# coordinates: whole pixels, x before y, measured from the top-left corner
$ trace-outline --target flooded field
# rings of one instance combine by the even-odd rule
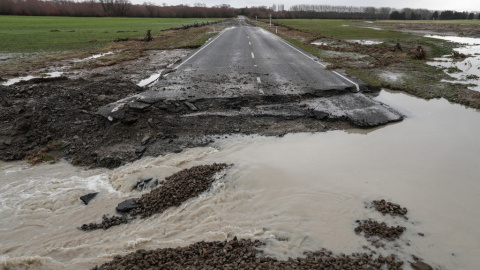
[[[434,61],[428,62],[429,65],[435,66],[444,69],[454,80],[448,82],[467,84],[469,89],[477,91],[480,91],[480,38],[449,36],[429,35],[429,37],[446,40],[453,42],[459,43],[459,47],[454,50],[458,53],[466,56],[464,57],[456,58],[452,58],[452,56],[448,56],[440,58],[435,58]]]
[[[63,162],[30,167],[22,162],[0,164],[0,269],[87,269],[138,249],[184,246],[199,241],[223,240],[235,236],[266,241],[265,254],[283,259],[302,255],[304,251],[326,248],[339,253],[362,252],[362,246],[370,244],[364,238],[354,233],[355,220],[371,218],[394,225],[406,226],[407,230],[395,246],[393,242],[375,251],[382,253],[395,253],[406,262],[414,254],[439,269],[476,269],[480,263],[480,215],[476,206],[480,203],[479,166],[480,112],[440,100],[425,101],[399,93],[382,91],[376,99],[403,113],[407,118],[402,122],[375,129],[287,135],[283,137],[231,136],[218,141],[210,147],[196,148],[161,157],[145,158],[114,170],[83,170]],[[145,176],[163,178],[184,168],[215,162],[234,163],[225,177],[218,181],[210,191],[175,208],[147,219],[142,219],[104,231],[83,232],[77,229],[81,224],[100,220],[102,214],[112,214],[116,205],[125,199],[140,196],[139,192],[131,191],[132,183]],[[378,199],[388,199],[408,208],[409,220],[387,218],[364,205]],[[88,206],[83,205],[78,197],[94,191],[101,192]]]

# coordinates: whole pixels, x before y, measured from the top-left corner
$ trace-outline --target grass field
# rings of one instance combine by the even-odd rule
[[[466,85],[442,82],[442,80],[453,80],[442,70],[426,64],[426,61],[413,59],[409,52],[418,46],[422,46],[427,52],[428,59],[452,54],[454,48],[459,47],[457,44],[442,40],[424,37],[428,32],[449,34],[454,33],[466,36],[472,35],[476,36],[480,24],[479,20],[461,21],[384,21],[368,22],[360,20],[319,20],[297,19],[280,19],[271,21],[300,31],[278,27],[278,34],[297,46],[317,56],[325,61],[334,69],[344,70],[348,74],[354,76],[367,83],[373,88],[384,88],[401,90],[423,98],[438,98],[442,97],[452,102],[463,104],[475,108],[480,108],[480,95],[476,92],[471,91],[466,94]],[[362,45],[353,45],[347,40],[361,40],[381,41],[381,44],[368,46],[370,49]],[[323,47],[311,45],[312,40],[319,40],[329,45]],[[267,26],[268,20],[262,20],[259,25],[275,33],[275,29]],[[397,43],[401,45],[403,51],[393,50]]]
[[[302,30],[323,35],[349,39],[371,39],[382,38],[386,39],[397,38],[403,38],[408,35],[396,32],[380,31],[371,28],[367,28],[373,25],[362,21],[338,20],[327,20],[291,19],[281,19],[279,20],[274,20],[274,22],[290,26],[291,27]]]
[[[464,24],[468,25],[473,24],[473,25],[478,24],[480,24],[480,20],[379,20],[378,23],[387,24],[435,24],[439,25],[444,24],[448,25],[449,24]]]
[[[191,18],[187,19],[167,18],[120,18],[56,17],[12,16],[0,16],[0,53],[7,53],[55,52],[63,52],[86,51],[104,48],[113,42],[117,38],[140,38],[145,36],[146,30],[152,30],[152,35],[157,35],[163,30],[174,27],[180,27],[184,25],[209,21],[214,21],[220,19],[203,19]]]

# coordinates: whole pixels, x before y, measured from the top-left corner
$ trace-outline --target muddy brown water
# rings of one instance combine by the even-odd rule
[[[480,264],[480,213],[477,208],[480,202],[480,142],[480,112],[440,100],[425,101],[400,93],[382,91],[376,99],[393,107],[408,116],[403,122],[369,130],[334,131],[314,134],[293,134],[279,138],[230,136],[217,142],[211,147],[190,149],[178,154],[143,159],[115,170],[83,170],[63,162],[30,167],[22,162],[0,163],[0,269],[87,269],[137,249],[184,246],[198,241],[223,240],[234,237],[259,239],[266,242],[265,253],[283,259],[302,255],[304,251],[326,248],[339,253],[361,252],[368,241],[354,233],[355,220],[371,218],[407,228],[405,233],[397,242],[387,242],[386,248],[376,250],[381,253],[395,253],[407,262],[413,253],[439,269],[477,269]],[[158,215],[124,225],[86,233],[77,229],[82,223],[100,221],[102,214],[112,214],[116,203],[140,194],[129,190],[141,176],[165,177],[184,168],[215,162],[225,162],[236,164],[215,185],[209,192]],[[408,220],[386,217],[363,205],[375,199],[388,199],[408,208]],[[78,197],[93,191],[101,192],[87,207]]]

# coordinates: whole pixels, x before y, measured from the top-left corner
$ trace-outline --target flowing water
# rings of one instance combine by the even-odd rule
[[[140,249],[183,246],[202,240],[222,240],[233,237],[262,239],[267,242],[265,253],[283,259],[302,255],[304,251],[326,248],[336,252],[363,252],[362,245],[369,245],[364,237],[354,234],[355,220],[371,218],[408,228],[395,247],[393,242],[377,252],[395,253],[405,260],[411,260],[411,253],[421,257],[438,269],[477,269],[480,264],[480,212],[478,208],[480,201],[480,112],[440,100],[425,101],[399,93],[382,91],[376,99],[393,107],[407,116],[403,122],[376,129],[339,131],[311,134],[293,134],[278,138],[230,136],[218,141],[211,147],[190,149],[178,154],[143,159],[115,170],[83,170],[62,162],[31,167],[22,162],[0,163],[0,269],[88,269],[111,259],[118,254],[125,254]],[[215,162],[235,163],[210,191],[181,205],[147,219],[136,220],[128,224],[87,233],[76,229],[82,224],[100,220],[102,214],[113,214],[116,204],[128,198],[141,196],[139,192],[130,190],[138,178],[149,176],[162,178],[184,168]],[[387,199],[408,208],[408,220],[383,216],[364,205],[374,199]],[[79,200],[80,196],[95,191],[101,192],[87,207]]]

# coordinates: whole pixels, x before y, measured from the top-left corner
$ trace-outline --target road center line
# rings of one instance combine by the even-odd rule
[[[253,59],[254,58],[255,58],[253,51],[251,54]]]
[[[215,41],[229,29],[227,28],[226,28],[214,39],[210,41],[210,42],[193,54],[188,58],[177,66],[175,69],[177,69],[181,67],[181,66],[187,62],[196,55],[204,49],[210,45]]]
[[[281,42],[298,52],[310,59],[317,63],[323,67],[325,67],[327,66],[317,61],[313,58],[304,53],[298,49],[294,47],[286,42],[280,39]],[[341,74],[335,71],[331,71],[335,74],[349,82],[355,85],[357,92],[361,90],[360,89],[359,85]]]

